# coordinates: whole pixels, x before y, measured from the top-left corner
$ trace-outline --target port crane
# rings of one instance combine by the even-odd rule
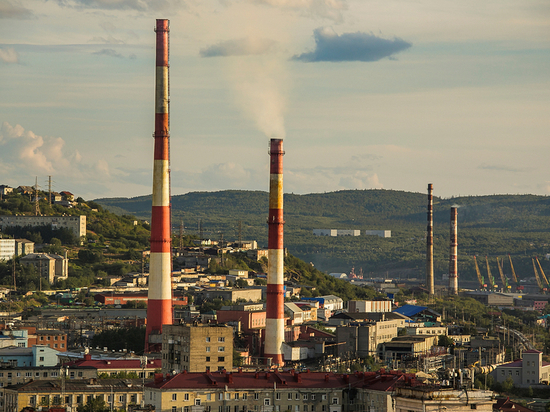
[[[516,285],[516,290],[520,291],[524,289],[524,286],[521,286],[516,274],[512,261],[511,256],[512,255],[508,254],[513,279]]]
[[[474,260],[475,268],[477,275],[478,280],[480,285],[480,289],[482,290],[486,290],[487,286],[485,283],[484,277],[481,274],[480,270],[478,266],[477,260],[475,255],[473,256]]]
[[[532,260],[535,276],[537,283],[539,287],[542,291],[546,291],[548,289],[544,287],[540,277],[538,273],[537,268],[535,262],[535,261],[532,257]]]
[[[504,274],[501,262],[497,256],[497,265],[500,277],[502,281],[503,289],[506,291],[510,291],[508,290],[512,288],[511,287],[508,283],[508,280]]]
[[[487,268],[487,274],[490,286],[492,290],[498,289],[497,288],[497,286],[493,277],[491,273],[489,264],[487,255],[485,256]]]
[[[547,286],[550,286],[550,284],[543,270],[539,260],[538,261],[538,257],[535,257],[535,259],[538,265],[540,272],[541,275],[544,280]]]

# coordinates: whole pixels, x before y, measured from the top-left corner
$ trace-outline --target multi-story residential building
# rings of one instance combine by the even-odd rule
[[[40,345],[45,345],[60,352],[67,352],[67,333],[59,330],[47,329],[42,330],[36,330],[36,343]]]
[[[0,239],[0,261],[6,261],[12,259],[15,255],[15,240],[13,239],[2,239],[4,238]]]
[[[210,370],[231,370],[233,365],[233,327],[219,324],[183,324],[181,325],[167,325],[163,326],[162,343],[162,371],[166,373],[174,371],[178,373],[183,371],[194,372],[202,372]]]
[[[28,347],[28,334],[26,330],[0,330],[0,348],[4,348],[12,346],[13,347]]]
[[[91,354],[84,354],[83,358],[77,359],[66,363],[62,366],[69,368],[71,372],[86,369],[92,369],[97,371],[97,376],[104,374],[112,376],[122,372],[134,373],[141,378],[152,378],[155,371],[158,371],[162,365],[162,361],[159,359],[141,359],[137,358],[133,359],[93,359]],[[71,379],[75,379],[75,375],[70,375]]]
[[[155,374],[155,382],[145,385],[144,398],[145,402],[154,406],[157,412],[242,412],[250,411],[269,412],[281,411],[302,412],[392,412],[392,391],[398,382],[404,381],[407,375],[401,374],[360,373],[345,375],[319,372],[298,373],[291,371],[243,372],[181,373],[174,376]]]
[[[40,226],[50,226],[54,229],[66,228],[72,231],[74,235],[78,237],[79,239],[86,236],[86,215],[74,216],[36,216],[14,215],[5,215],[0,217],[0,227],[3,228],[17,226],[24,227],[29,226],[33,227]]]
[[[382,344],[389,342],[398,336],[398,330],[404,326],[404,318],[395,315],[391,313],[386,314],[372,313],[343,313],[333,317],[345,321],[342,325],[336,327],[337,349],[338,356],[348,355],[361,357],[372,356],[378,358],[382,357]]]
[[[228,300],[232,302],[236,302],[238,300],[243,300],[249,302],[256,302],[262,300],[262,289],[260,288],[229,289],[221,288],[212,288],[208,289],[204,289],[195,293],[196,299],[198,300],[205,299],[212,300],[210,299],[220,298],[224,300]]]
[[[70,408],[75,411],[77,407],[85,404],[93,399],[98,398],[104,401],[114,409],[126,409],[131,405],[140,405],[142,396],[142,379],[102,379],[76,380],[57,379],[53,380],[37,380],[12,386],[4,389],[4,400],[3,411],[8,412],[18,412],[27,407],[36,409],[40,407],[51,408],[49,407]]]
[[[356,300],[348,301],[348,312],[352,313],[357,312],[367,313],[372,312],[391,312],[392,308],[392,304],[391,300],[387,299],[376,299],[371,301],[363,300]]]
[[[53,379],[59,379],[64,373],[67,379],[84,379],[97,378],[98,376],[97,369],[82,367],[77,369],[68,367],[60,368],[59,366],[43,367],[18,367],[4,366],[0,368],[0,387],[6,387],[10,385],[22,384],[32,380]]]
[[[57,281],[69,278],[68,277],[68,258],[56,254],[38,253],[31,253],[21,258],[19,263],[26,265],[33,265],[39,272],[42,278],[45,278],[50,284],[54,284]]]
[[[521,387],[526,387],[539,384],[548,384],[550,376],[550,363],[542,361],[542,352],[535,350],[528,350],[523,352],[522,359],[501,365],[496,367],[492,374],[496,381],[502,383],[510,378],[514,381],[514,386]]]
[[[456,390],[450,388],[427,386],[407,386],[396,385],[395,391],[393,395],[395,403],[394,411],[397,412],[469,412],[473,409],[479,412],[492,412],[495,401],[493,392],[489,390]]]
[[[34,242],[31,241],[26,239],[15,239],[15,252],[16,256],[26,255],[29,254],[34,253]]]
[[[21,347],[12,347],[0,349],[0,362],[15,367],[49,367],[57,365],[58,361],[57,355],[58,351],[52,349],[45,345],[36,345],[29,348]]]

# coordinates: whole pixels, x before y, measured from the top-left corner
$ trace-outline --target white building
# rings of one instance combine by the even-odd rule
[[[342,229],[338,229],[337,232],[337,236],[360,236],[362,231],[358,230]]]
[[[348,312],[353,313],[358,312],[365,313],[388,312],[392,312],[392,302],[387,299],[382,299],[378,300],[369,301],[365,300],[357,301],[348,301]]]
[[[12,259],[15,255],[15,239],[0,239],[0,261],[6,261]]]
[[[390,238],[391,236],[391,230],[366,230],[365,233],[366,236],[371,236],[369,235],[378,236],[384,238]]]
[[[313,234],[317,236],[330,236],[334,237],[337,236],[337,230],[335,229],[313,229]]]
[[[0,216],[0,227],[3,229],[7,227],[19,226],[22,227],[29,226],[33,227],[40,226],[50,226],[54,229],[66,228],[70,230],[79,238],[86,236],[86,215],[76,216],[33,216],[11,215],[9,216]]]
[[[496,381],[502,383],[506,381],[509,377],[514,381],[514,386],[521,387],[527,387],[532,385],[549,383],[550,363],[542,361],[542,352],[535,350],[528,350],[523,352],[523,358],[512,362],[497,366],[492,374]]]

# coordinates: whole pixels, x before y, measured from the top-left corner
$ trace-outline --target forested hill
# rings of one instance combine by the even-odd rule
[[[383,273],[424,276],[427,194],[387,190],[350,190],[327,193],[301,195],[284,194],[285,244],[291,253],[307,261],[312,261],[320,270],[347,272],[354,266],[357,273],[361,268],[366,274],[379,275]],[[518,271],[526,271],[532,276],[531,256],[549,254],[550,208],[550,197],[530,195],[494,195],[443,199],[434,196],[434,242],[436,274],[446,273],[448,265],[450,207],[458,205],[459,249],[459,270],[463,276],[474,278],[472,255],[496,257],[511,253]],[[195,192],[172,197],[173,223],[175,230],[182,219],[187,233],[198,233],[198,221],[202,222],[204,237],[219,238],[223,232],[224,239],[237,239],[240,220],[242,239],[256,239],[262,247],[267,245],[267,233],[268,193],[258,191],[221,191],[217,192]],[[151,196],[132,198],[96,199],[97,202],[117,213],[130,213],[147,220],[150,216]],[[392,238],[384,239],[372,236],[328,238],[314,236],[311,231],[316,228],[375,230],[392,230]]]

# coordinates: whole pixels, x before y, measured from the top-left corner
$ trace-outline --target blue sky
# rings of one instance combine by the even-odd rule
[[[68,190],[88,198],[143,195],[151,192],[154,104],[154,19],[167,17],[171,22],[171,136],[172,194],[230,189],[268,190],[268,140],[270,136],[285,137],[285,192],[302,193],[375,188],[425,192],[428,183],[434,183],[434,194],[443,197],[503,193],[550,194],[550,114],[550,5],[547,1],[499,0],[479,1],[405,0],[0,0],[0,185],[34,184],[35,175],[45,188],[48,175],[52,175],[55,190]]]

